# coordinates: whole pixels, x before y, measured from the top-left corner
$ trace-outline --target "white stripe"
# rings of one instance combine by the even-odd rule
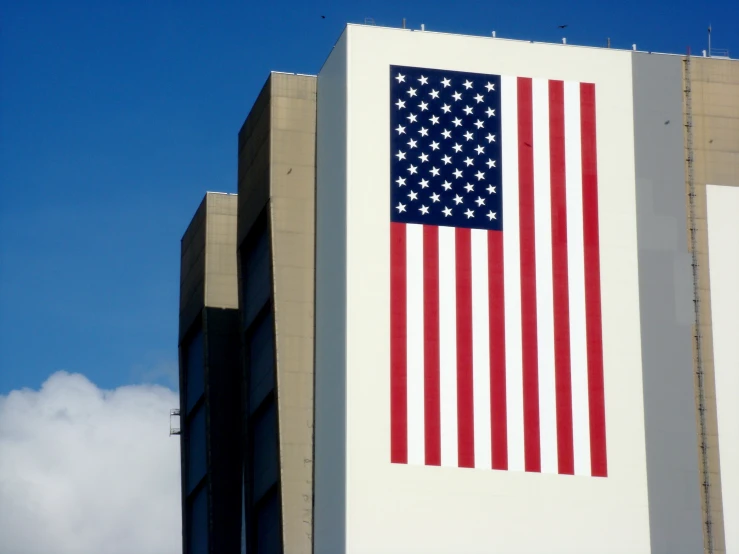
[[[458,466],[457,390],[456,322],[455,228],[441,226],[439,230],[439,310],[440,332],[440,404],[441,460],[443,466]]]
[[[490,375],[488,280],[488,243],[486,230],[472,229],[471,234],[471,271],[472,313],[473,359],[473,394],[475,467],[487,469],[492,468],[491,437]]]
[[[407,236],[407,249],[406,253],[407,273],[407,420],[408,464],[425,464],[424,405],[424,322],[423,289],[423,226],[409,223],[406,228]]]
[[[582,180],[580,114],[580,92],[579,83],[565,83],[564,88],[565,159],[566,169],[566,195],[568,250],[569,308],[573,433],[575,475],[591,475],[587,359],[585,302],[583,222],[582,209]]]
[[[539,413],[541,455],[541,473],[558,473],[555,368],[552,258],[550,157],[549,124],[549,104],[548,81],[544,79],[534,79],[532,85],[534,193],[537,326]]]
[[[503,239],[504,261],[505,313],[506,372],[507,429],[508,449],[508,470],[524,471],[524,444],[521,313],[519,206],[517,110],[517,81],[515,77],[501,76],[502,191],[503,221],[504,228]]]

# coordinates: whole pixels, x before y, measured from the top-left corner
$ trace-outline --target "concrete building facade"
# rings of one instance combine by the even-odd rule
[[[238,136],[238,196],[207,195],[183,239],[180,321],[180,347],[183,483],[183,532],[186,553],[213,552],[357,553],[372,552],[622,552],[731,554],[739,551],[739,340],[739,248],[739,61],[648,53],[348,25],[318,76],[271,73]],[[529,78],[541,95],[547,81],[564,82],[564,91],[585,82],[595,90],[598,240],[600,247],[605,419],[608,475],[518,467],[513,453],[505,470],[430,463],[394,463],[391,454],[390,256],[389,237],[391,65],[499,77],[502,84]],[[503,96],[502,190],[518,186],[509,173],[531,142],[514,132]],[[556,429],[541,401],[541,451],[553,447],[546,430]],[[544,162],[534,154],[534,203],[539,203]],[[205,360],[203,391],[193,376],[193,358]],[[418,401],[408,384],[407,409],[434,410]],[[206,445],[206,463],[195,457],[197,443]],[[509,446],[515,451],[517,429],[509,428]],[[230,238],[216,229],[227,220]]]
[[[181,450],[183,549],[184,554],[209,554],[219,552],[238,552],[241,532],[241,488],[240,415],[241,395],[237,385],[241,373],[238,325],[238,299],[236,253],[236,221],[237,199],[235,195],[207,193],[182,239],[181,257],[179,339]]]
[[[250,552],[312,552],[313,452],[313,334],[316,77],[272,72],[239,134],[238,188],[239,192],[238,247],[245,410],[246,537]]]

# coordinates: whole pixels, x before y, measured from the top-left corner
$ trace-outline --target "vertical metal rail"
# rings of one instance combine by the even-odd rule
[[[706,428],[705,381],[703,362],[701,322],[701,305],[699,281],[698,242],[696,220],[696,193],[693,162],[694,157],[693,142],[691,59],[689,50],[685,60],[685,94],[686,124],[687,173],[689,197],[690,241],[691,247],[693,284],[696,365],[695,369],[698,383],[701,465],[703,481],[702,486],[706,511],[704,523],[706,539],[707,554],[713,554],[714,550],[712,528],[710,482],[708,459],[708,449]]]

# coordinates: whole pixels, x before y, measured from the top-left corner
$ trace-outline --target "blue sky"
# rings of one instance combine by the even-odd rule
[[[61,369],[85,374],[104,389],[144,381],[175,385],[179,265],[179,240],[206,190],[236,192],[236,134],[270,70],[316,74],[346,22],[362,22],[369,16],[379,25],[399,26],[403,17],[413,29],[424,23],[428,30],[484,35],[495,29],[500,37],[559,42],[564,35],[570,44],[604,45],[609,36],[614,47],[681,53],[690,45],[695,53],[706,47],[706,26],[713,22],[713,45],[739,55],[739,2],[718,0],[706,3],[645,1],[552,3],[541,0],[509,2],[330,1],[300,2],[295,0],[197,2],[193,0],[0,1],[0,394],[19,387],[37,387],[52,373]]]

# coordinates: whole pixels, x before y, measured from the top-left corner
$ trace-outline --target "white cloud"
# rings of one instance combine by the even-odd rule
[[[22,389],[0,397],[0,550],[6,554],[100,554],[175,554],[181,551],[179,439],[169,436],[169,409],[178,406],[178,394],[164,387],[149,385],[121,387],[112,391],[101,390],[82,375],[59,372],[52,375],[39,390]]]

